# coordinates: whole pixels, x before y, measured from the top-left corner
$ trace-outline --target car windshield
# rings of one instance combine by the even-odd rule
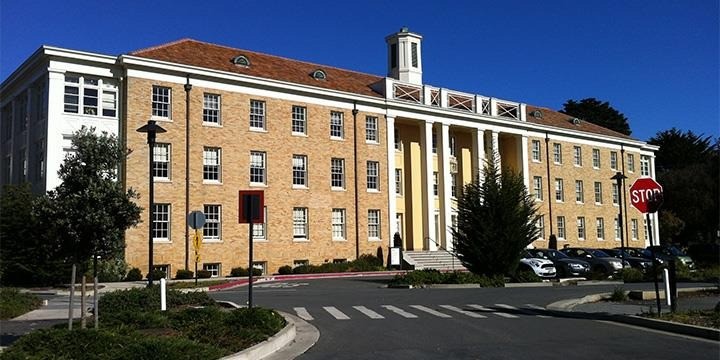
[[[524,255],[525,258],[546,258],[547,256],[546,252],[536,249],[527,249]]]
[[[594,255],[592,256],[599,257],[611,257],[608,254],[600,250],[591,250],[593,251],[589,251]]]
[[[687,256],[684,252],[676,247],[672,246],[668,248],[668,251],[674,256]]]
[[[567,258],[569,257],[565,254],[559,251],[555,250],[549,250],[547,251],[549,259],[562,259]]]

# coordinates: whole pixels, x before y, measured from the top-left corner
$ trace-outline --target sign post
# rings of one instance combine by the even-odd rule
[[[653,246],[653,232],[650,214],[658,211],[663,201],[663,190],[661,185],[651,178],[641,178],[636,180],[630,188],[630,193],[631,205],[637,209],[642,213],[646,214],[646,220],[648,231],[648,236],[650,243],[650,247],[653,264],[653,274],[658,314],[659,316],[661,312],[661,307],[657,277],[657,263]],[[668,298],[672,295],[665,294]]]
[[[187,225],[196,231],[193,238],[193,245],[195,253],[195,270],[194,274],[195,280],[195,284],[197,287],[198,277],[197,273],[198,271],[199,253],[201,245],[201,240],[199,232],[199,229],[203,227],[206,221],[204,213],[199,211],[193,211],[187,215]]]
[[[253,223],[264,223],[264,192],[261,190],[239,190],[239,203],[238,212],[239,216],[238,223],[249,223],[249,263],[248,270],[249,274],[248,285],[248,308],[252,308],[253,304],[252,292],[253,284]]]

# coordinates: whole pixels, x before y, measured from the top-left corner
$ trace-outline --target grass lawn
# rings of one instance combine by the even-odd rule
[[[30,294],[18,292],[20,290],[13,288],[0,288],[0,319],[4,320],[7,319],[11,319],[31,311],[40,307],[41,301],[37,296]]]

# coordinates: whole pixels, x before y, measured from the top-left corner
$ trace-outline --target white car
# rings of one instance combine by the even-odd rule
[[[521,258],[520,261],[521,265],[520,266],[521,269],[526,268],[530,269],[537,275],[542,278],[554,278],[557,272],[553,262],[551,260],[539,258]]]

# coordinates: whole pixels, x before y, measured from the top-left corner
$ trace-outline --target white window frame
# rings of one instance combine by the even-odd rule
[[[566,234],[565,217],[563,216],[557,216],[557,228],[558,232],[557,237],[559,239],[563,239],[563,241],[566,237]]]
[[[617,185],[619,184],[615,183],[612,183],[612,204],[616,206],[619,205],[619,189]]]
[[[331,158],[331,188],[334,190],[345,190],[345,162],[343,158]]]
[[[611,151],[610,154],[610,168],[613,170],[618,170],[618,153],[615,151]]]
[[[437,172],[433,172],[433,193],[435,197],[439,196],[439,173]]]
[[[99,77],[95,77],[76,74],[66,74],[64,82],[64,100],[63,113],[113,118],[117,118],[118,102],[118,85],[113,81]],[[91,94],[92,90],[96,92],[94,96]],[[67,101],[74,98],[76,101]],[[74,92],[68,91],[75,88]],[[74,79],[77,81],[70,81]]]
[[[305,241],[309,239],[308,230],[308,208],[304,207],[294,207],[292,215],[293,223],[293,241]]]
[[[266,131],[266,102],[259,100],[254,100],[250,99],[249,126],[251,130],[262,131]]]
[[[381,226],[381,215],[379,209],[369,209],[368,212],[367,224],[368,230],[368,240],[381,240],[380,224]]]
[[[219,263],[204,263],[203,266],[203,270],[207,271],[211,273],[211,278],[215,278],[220,277],[221,273],[221,264]]]
[[[169,87],[153,85],[152,89],[151,114],[153,118],[157,118],[166,120],[170,120],[172,117],[172,89]]]
[[[338,241],[346,240],[346,209],[334,208],[333,207],[331,215],[331,225],[332,239]]]
[[[540,215],[537,219],[536,226],[538,230],[538,232],[539,238],[536,240],[544,240],[545,238],[545,232],[544,215]]]
[[[457,173],[451,173],[450,175],[451,189],[451,197],[453,198],[457,198],[458,194],[457,188],[457,184],[458,180]]]
[[[594,169],[600,169],[601,165],[601,161],[600,150],[596,148],[595,148],[593,149],[592,150],[592,164]]]
[[[582,148],[579,146],[575,146],[573,147],[574,155],[574,166],[582,167]]]
[[[532,140],[531,145],[532,143],[532,152],[531,150],[532,157],[532,161],[535,162],[540,162],[541,160],[541,144],[539,140]]]
[[[558,143],[553,143],[553,163],[556,164],[562,164],[562,144]]]
[[[264,218],[264,223],[253,223],[253,241],[266,241],[268,237],[267,236],[268,213],[267,206],[264,206],[263,209],[264,215],[263,220]]]
[[[378,118],[374,116],[366,116],[366,142],[371,143],[375,143],[375,144],[379,143],[378,138],[379,138],[378,133]]]
[[[219,126],[222,125],[221,118],[221,96],[217,94],[205,93],[203,95],[203,125]]]
[[[400,137],[399,129],[395,128],[394,131],[394,147],[395,151],[403,151],[403,146],[402,141]]]
[[[293,154],[292,163],[292,184],[294,188],[308,188],[307,168],[308,169],[307,155]]]
[[[627,154],[627,168],[628,172],[633,173],[635,172],[635,159],[634,154]]]
[[[154,203],[153,222],[153,242],[169,242],[171,238],[171,211],[172,209],[171,204],[165,203]]]
[[[395,172],[395,191],[396,195],[402,196],[403,194],[403,178],[402,169],[396,167]]]
[[[203,242],[220,242],[222,237],[222,209],[221,205],[217,204],[203,204],[203,210],[206,220],[203,229]]]
[[[603,203],[603,199],[602,201],[603,196],[602,183],[600,182],[594,182],[594,192],[595,204],[599,205]]]
[[[154,181],[169,181],[171,178],[171,144],[167,143],[155,143],[153,150],[153,177]]]
[[[564,202],[564,183],[562,178],[555,178],[555,198],[556,202]]]
[[[337,111],[330,111],[330,138],[333,139],[340,140],[344,139],[344,113]]]
[[[584,203],[584,184],[582,180],[576,180],[575,183],[575,187],[576,203]]]
[[[578,218],[577,216],[577,221],[578,239],[581,240],[585,240],[586,235],[585,218],[586,217],[580,216]]]
[[[217,147],[209,147],[205,146],[203,150],[203,182],[212,183],[220,183],[222,180],[222,152],[221,148]]]
[[[621,234],[621,228],[617,217],[614,218],[615,236],[615,240],[618,241],[620,240]]]
[[[534,176],[533,179],[533,189],[536,202],[537,201],[543,201],[542,177],[538,176]]]
[[[291,129],[293,135],[307,135],[307,108],[302,106],[294,105],[292,107],[292,125]]]
[[[643,155],[641,155],[640,160],[640,175],[643,176],[650,176],[650,157]]]
[[[638,238],[638,233],[639,229],[638,225],[638,220],[636,219],[631,219],[631,232],[632,240],[637,240]]]
[[[437,154],[437,135],[435,131],[432,131],[432,142],[431,140],[432,146],[432,152],[433,154]]]
[[[267,183],[267,156],[265,152],[261,151],[251,150],[250,155],[249,169],[250,171],[249,176],[250,186],[265,186]]]
[[[366,168],[367,179],[366,186],[368,191],[375,192],[379,191],[379,168],[380,166],[378,161],[366,161],[367,170]]]
[[[598,240],[603,240],[605,239],[605,235],[604,218],[600,217],[596,217],[596,235]]]

